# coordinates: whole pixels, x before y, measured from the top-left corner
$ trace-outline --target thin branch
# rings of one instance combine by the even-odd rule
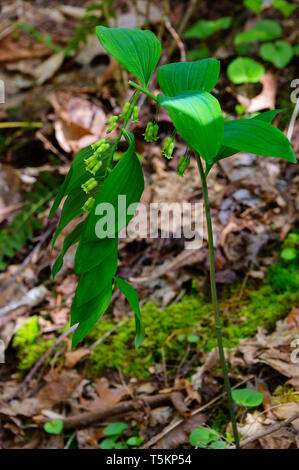
[[[186,60],[186,54],[185,47],[182,40],[177,32],[173,27],[168,19],[166,19],[165,22],[165,26],[168,30],[177,44],[180,50],[181,62],[185,62]]]

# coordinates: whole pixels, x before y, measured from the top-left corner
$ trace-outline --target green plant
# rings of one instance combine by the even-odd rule
[[[294,53],[292,46],[288,42],[281,40],[277,40],[277,41],[269,43],[262,44],[259,51],[260,54],[263,59],[272,63],[278,68],[283,68],[290,62],[293,57]]]
[[[202,185],[203,198],[205,207],[209,247],[211,294],[215,317],[218,345],[231,416],[235,441],[238,448],[239,441],[227,368],[224,354],[221,324],[218,305],[215,276],[215,261],[212,227],[207,186],[207,177],[212,166],[218,161],[241,151],[282,158],[296,164],[296,159],[290,143],[283,133],[270,124],[277,111],[265,112],[253,118],[233,121],[224,121],[220,105],[217,99],[210,93],[218,80],[220,64],[216,59],[206,59],[189,63],[174,63],[161,66],[158,70],[158,81],[163,94],[155,96],[148,90],[147,85],[160,57],[161,45],[153,33],[137,29],[129,30],[121,28],[112,29],[100,26],[96,28],[98,37],[103,47],[122,65],[139,80],[140,84],[128,81],[135,91],[121,114],[110,120],[108,132],[121,122],[120,132],[115,140],[104,139],[78,153],[54,202],[51,213],[55,212],[63,197],[67,196],[54,240],[70,221],[85,211],[89,212],[76,237],[68,238],[67,247],[79,240],[75,261],[75,273],[81,275],[71,310],[71,324],[79,324],[73,336],[73,347],[86,336],[100,317],[107,309],[111,299],[113,283],[117,285],[126,296],[135,313],[136,329],[135,346],[139,346],[145,334],[135,291],[125,281],[115,277],[117,266],[117,233],[132,219],[133,211],[128,211],[129,204],[136,204],[140,199],[144,185],[141,166],[135,152],[134,136],[126,130],[128,120],[137,118],[137,102],[140,91],[168,111],[176,130],[186,142],[188,155],[192,151],[197,163]],[[103,220],[98,218],[97,208],[99,203],[109,203],[115,209],[119,209],[119,195],[126,195],[127,200],[116,223],[105,220],[105,236],[99,236],[98,225],[103,229]],[[114,168],[113,157],[122,136],[127,140],[128,149]],[[174,134],[162,147],[168,159],[172,157]]]
[[[44,430],[48,433],[57,435],[60,434],[63,429],[63,421],[58,419],[54,419],[56,420],[49,421],[44,424]]]
[[[121,422],[117,422],[109,425],[104,429],[104,435],[108,437],[102,440],[100,447],[102,449],[121,449],[125,448],[123,442],[119,441],[123,433],[127,428],[128,430],[128,425],[125,423]]]
[[[257,15],[259,15],[261,12],[263,4],[263,0],[244,0],[244,5],[251,10]]]
[[[273,7],[274,7],[282,12],[285,18],[288,18],[298,6],[299,5],[292,4],[288,2],[285,0],[274,0],[273,5],[272,3]]]
[[[194,429],[191,433],[189,439],[191,445],[197,448],[223,449],[228,448],[227,443],[222,440],[219,434],[214,431],[207,428],[199,428]]]
[[[236,403],[245,407],[255,407],[260,405],[263,401],[263,394],[255,390],[251,389],[237,389],[232,391],[232,397],[233,399]]]
[[[228,77],[232,82],[236,84],[247,83],[254,83],[259,82],[260,78],[265,72],[265,68],[261,64],[254,60],[249,58],[243,57],[239,57],[231,61],[227,69],[227,73]]]

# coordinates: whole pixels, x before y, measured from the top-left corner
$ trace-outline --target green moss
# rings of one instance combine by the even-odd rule
[[[299,403],[299,395],[293,388],[288,385],[284,384],[277,387],[273,393],[273,396],[278,397],[277,400],[275,400],[274,404],[276,405],[293,402]]]
[[[142,310],[142,314],[146,329],[146,338],[140,348],[136,351],[133,344],[135,332],[134,319],[130,320],[96,348],[90,360],[89,374],[98,375],[104,368],[121,369],[125,374],[143,377],[148,375],[148,368],[155,363],[162,363],[162,345],[164,352],[165,358],[169,371],[172,367],[176,368],[186,351],[188,334],[196,334],[199,338],[197,345],[190,346],[195,350],[203,346],[207,352],[217,345],[214,317],[212,306],[208,298],[195,294],[183,297],[179,303],[160,309],[153,303],[146,304]],[[299,303],[299,279],[297,262],[290,263],[280,262],[267,270],[265,282],[256,290],[251,292],[240,302],[239,293],[240,284],[236,283],[227,290],[222,292],[220,307],[223,326],[224,346],[230,348],[237,346],[240,339],[255,336],[258,327],[262,326],[270,331],[275,328],[275,323],[286,316],[294,305]],[[113,321],[104,320],[97,325],[90,335],[92,342],[102,336],[116,325]]]
[[[19,371],[25,371],[31,368],[36,362],[46,351],[49,347],[53,344],[54,340],[45,340],[41,337],[38,336],[40,331],[37,315],[27,318],[18,329],[14,336],[12,343],[13,347],[17,349],[17,356],[19,360],[18,367]]]

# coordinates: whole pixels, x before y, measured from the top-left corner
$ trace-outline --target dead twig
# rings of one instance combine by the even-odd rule
[[[131,400],[122,402],[110,407],[103,409],[102,408],[91,412],[82,413],[62,419],[64,426],[64,430],[86,427],[97,422],[102,421],[106,418],[121,414],[127,413],[132,410],[141,409],[146,405],[152,408],[169,404],[171,401],[171,393],[162,394],[146,397],[141,397],[136,400]],[[47,421],[45,418],[40,425]]]
[[[177,32],[173,27],[168,19],[166,19],[165,22],[165,26],[168,30],[177,44],[179,48],[180,52],[180,56],[181,62],[185,62],[186,60],[186,53],[184,44],[182,40]]]

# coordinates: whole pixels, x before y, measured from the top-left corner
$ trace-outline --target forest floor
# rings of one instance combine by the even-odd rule
[[[62,249],[63,235],[51,252],[51,240],[59,217],[48,219],[51,204],[75,154],[81,149],[104,136],[106,119],[120,111],[130,95],[126,76],[100,46],[94,32],[94,24],[102,22],[100,10],[92,12],[95,18],[84,18],[88,1],[49,1],[23,2],[9,0],[1,2],[0,47],[0,78],[5,82],[5,103],[0,104],[0,338],[4,346],[0,368],[0,448],[99,448],[107,436],[107,426],[113,422],[127,424],[107,446],[173,449],[190,447],[189,436],[194,428],[205,427],[217,433],[225,445],[230,445],[231,428],[216,345],[215,325],[209,291],[209,264],[206,235],[200,250],[188,250],[181,239],[171,237],[154,239],[121,239],[118,273],[137,288],[147,335],[143,344],[136,352],[134,348],[135,325],[129,306],[119,293],[115,292],[109,309],[88,336],[75,350],[71,350],[70,307],[77,283],[73,268],[75,249],[70,249],[65,257],[64,265],[54,282],[51,277],[51,265]],[[243,445],[249,448],[299,448],[299,287],[298,167],[277,159],[241,153],[214,166],[208,181],[215,239],[217,283],[224,338],[232,386],[236,388],[252,388],[264,394],[262,405],[254,407],[237,406],[237,422]],[[213,56],[222,59],[223,69],[215,92],[227,116],[235,117],[239,105],[256,112],[276,107],[285,109],[285,113],[275,118],[275,124],[286,132],[294,107],[290,100],[290,81],[296,76],[293,62],[281,70],[269,67],[260,84],[236,86],[229,81],[224,71],[234,53],[231,44],[233,32],[223,30],[207,42]],[[159,142],[145,145],[142,134],[155,109],[146,100],[133,127],[138,151],[141,155],[146,184],[141,203],[177,202],[178,193],[185,202],[200,202],[202,197],[196,165],[193,161],[182,179],[176,173],[177,160],[184,151],[184,143],[177,137],[174,159],[162,158]],[[117,11],[118,26],[131,27],[144,23],[145,2],[140,1],[137,18],[131,2],[118,1]],[[211,13],[206,2],[200,2],[195,17],[212,20],[230,11],[233,18],[239,14],[238,4],[225,0]],[[172,134],[172,127],[168,113],[159,111],[160,140]],[[183,2],[174,2],[171,24],[180,24],[186,8]],[[149,18],[151,29],[157,32],[162,13],[153,2]],[[162,57],[166,59],[173,40],[171,29],[164,30]],[[292,142],[295,153],[299,153],[298,121],[293,131]],[[55,420],[63,423],[63,430],[46,429],[44,423]],[[171,60],[180,60],[180,51],[175,48]],[[68,235],[74,227],[72,222],[63,233]],[[271,10],[264,15],[277,18]],[[244,17],[242,29],[251,18]],[[155,93],[159,90],[154,82],[152,88]],[[12,128],[6,123],[21,123]]]

